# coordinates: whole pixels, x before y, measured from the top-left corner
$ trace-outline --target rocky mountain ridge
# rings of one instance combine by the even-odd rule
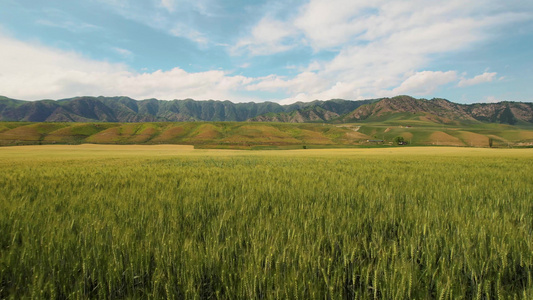
[[[26,101],[0,97],[0,121],[61,122],[147,122],[230,121],[282,122],[301,123],[316,122],[339,123],[381,121],[393,118],[417,118],[437,123],[449,124],[456,122],[485,122],[511,124],[533,124],[533,103],[517,102],[479,103],[470,105],[454,103],[444,99],[418,99],[408,96],[399,96],[395,97],[355,101],[338,99],[324,101],[300,102],[288,105],[281,105],[275,102],[249,103],[235,103],[228,101],[197,101],[192,99],[167,101],[154,99],[136,100],[126,97],[79,97],[57,100]]]

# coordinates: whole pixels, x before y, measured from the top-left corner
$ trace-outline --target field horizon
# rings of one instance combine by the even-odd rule
[[[0,154],[16,157],[27,157],[33,153],[37,156],[42,156],[44,152],[51,157],[63,158],[65,154],[73,156],[92,154],[96,155],[100,153],[115,156],[133,156],[138,155],[157,156],[161,155],[168,156],[211,155],[215,157],[222,156],[256,156],[269,155],[290,156],[325,155],[344,155],[349,156],[358,155],[377,156],[382,155],[429,156],[474,156],[478,155],[489,156],[521,155],[533,157],[533,152],[528,148],[488,148],[441,146],[421,146],[399,147],[355,148],[324,148],[304,149],[300,148],[290,149],[263,149],[251,151],[247,149],[230,149],[196,148],[192,145],[159,144],[155,145],[125,145],[101,144],[55,145],[32,145],[0,147]],[[78,157],[81,161],[85,157]]]

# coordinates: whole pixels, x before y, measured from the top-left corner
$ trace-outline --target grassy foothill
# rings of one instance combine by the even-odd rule
[[[362,149],[309,149],[270,151],[250,151],[195,149],[191,146],[161,145],[48,145],[46,146],[0,147],[0,299],[40,298],[124,298],[281,299],[529,299],[533,298],[533,178],[533,152],[529,149],[510,149],[422,147]],[[150,136],[151,128],[131,128],[142,136]],[[206,137],[221,134],[214,128],[203,128]],[[91,129],[80,127],[77,132],[92,133]],[[175,129],[169,136],[180,135]]]
[[[192,145],[198,148],[238,149],[293,149],[306,147],[323,148],[385,146],[394,146],[396,138],[401,137],[410,145],[419,146],[493,147],[498,148],[523,147],[533,147],[533,130],[531,126],[512,126],[504,124],[485,123],[467,124],[441,124],[418,120],[390,120],[386,122],[369,122],[352,124],[300,123],[223,122],[165,122],[143,123],[60,123],[0,122],[0,146],[63,144],[71,145],[88,143],[125,145],[140,144],[150,145],[169,144]]]

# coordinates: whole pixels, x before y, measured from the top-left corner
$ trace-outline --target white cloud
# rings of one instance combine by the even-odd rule
[[[116,47],[112,47],[111,49],[115,52],[123,57],[123,58],[128,59],[132,58],[135,55],[130,50],[122,48]]]
[[[241,40],[247,41],[250,46],[258,46],[265,43],[264,39],[257,36],[257,32],[265,32],[265,27],[272,26],[270,34],[264,35],[279,40],[279,34],[284,33],[283,38],[292,38],[291,43],[298,45],[312,45],[317,51],[327,49],[356,47],[389,39],[393,41],[397,39],[405,39],[406,43],[427,40],[439,42],[435,45],[431,44],[418,44],[412,48],[422,52],[429,47],[434,48],[445,45],[440,51],[447,51],[466,46],[461,44],[446,43],[445,37],[449,37],[452,30],[467,39],[470,44],[482,38],[479,29],[488,25],[520,20],[530,16],[520,13],[508,13],[504,12],[496,15],[483,14],[492,7],[486,4],[471,4],[458,0],[452,0],[445,3],[426,1],[387,1],[383,0],[367,1],[337,0],[311,0],[301,7],[298,14],[285,20],[278,20],[268,16],[259,21],[251,31],[250,36]],[[462,29],[470,29],[475,31],[471,32]],[[275,52],[280,50],[274,47]]]
[[[463,78],[459,81],[458,86],[461,87],[465,87],[479,84],[493,81],[498,73],[494,72],[486,72],[482,74],[481,74],[469,79],[465,78]]]
[[[100,96],[124,95],[139,99],[149,98],[170,99],[194,98],[199,100],[208,99],[229,99],[237,101],[249,101],[249,98],[240,97],[236,92],[243,89],[255,79],[242,76],[231,76],[225,72],[216,70],[196,73],[189,73],[179,68],[175,68],[167,71],[160,70],[150,73],[138,73],[121,64],[110,63],[92,60],[75,53],[63,51],[36,44],[29,44],[18,41],[0,34],[0,57],[4,58],[0,62],[0,93],[6,96],[19,99],[34,100],[47,98],[56,99],[79,95]]]
[[[291,94],[317,94],[327,89],[328,87],[328,83],[324,81],[314,72],[302,72],[292,79],[288,79],[284,77],[275,75],[270,75],[265,77],[257,78],[254,83],[247,86],[247,90],[254,91],[268,91],[272,92],[279,91],[286,91]]]
[[[449,71],[445,72],[437,71],[421,71],[423,72],[418,72],[408,78],[398,87],[392,90],[392,94],[396,95],[400,94],[423,95],[427,95],[432,93],[439,87],[454,81],[457,79],[457,75],[455,71]]]
[[[301,30],[311,42],[314,48],[326,48],[339,46],[344,44],[353,36],[364,33],[367,28],[363,23],[369,20],[363,15],[373,15],[368,13],[372,10],[378,8],[382,1],[376,1],[369,3],[365,3],[365,1],[335,0],[312,0],[302,8],[300,15],[293,20],[295,26]]]
[[[94,31],[101,30],[101,28],[95,25],[88,23],[80,22],[76,22],[69,20],[55,20],[53,21],[45,19],[39,19],[34,22],[40,25],[51,27],[61,28],[74,33],[81,33],[90,31]]]
[[[269,16],[262,19],[252,30],[250,36],[239,40],[235,46],[231,48],[231,52],[235,54],[240,53],[244,49],[248,50],[251,55],[267,55],[286,51],[293,48],[296,45],[289,40],[296,34],[294,27],[284,22],[274,19]]]
[[[446,46],[442,50],[447,51],[467,46],[478,40],[485,38],[484,30],[491,26],[531,19],[531,15],[526,13],[509,11],[510,8],[500,7],[501,12],[494,14],[496,1],[474,2],[467,2],[460,0],[453,0],[441,2],[419,0],[413,1],[387,1],[383,0],[367,1],[337,0],[312,0],[301,9],[301,13],[293,20],[286,20],[301,30],[311,45],[318,49],[352,46],[378,42],[383,39],[404,38],[406,43],[413,41],[430,40],[439,44],[412,44],[414,50],[422,51],[426,47]],[[446,43],[451,31],[455,34],[470,38],[467,45],[461,44]]]
[[[293,96],[283,100],[309,100],[343,97],[350,99],[368,98],[396,93],[410,93],[420,95],[427,95],[437,90],[439,86],[459,80],[456,71],[421,71],[430,67],[433,56],[468,49],[493,37],[494,28],[531,19],[532,15],[520,11],[521,4],[517,2],[510,6],[501,5],[497,1],[479,2],[466,2],[462,0],[439,2],[419,0],[413,1],[393,1],[311,0],[298,10],[297,14],[282,20],[273,20],[269,17],[260,21],[247,37],[241,39],[251,55],[264,55],[290,50],[296,47],[310,45],[317,53],[323,50],[337,52],[336,56],[328,61],[313,61],[306,67],[301,68],[302,73],[294,78],[271,76],[247,88],[252,89],[285,90]],[[275,24],[272,34],[258,35],[270,23]],[[298,80],[303,77],[312,78],[307,81]],[[272,38],[265,42],[264,36]],[[483,77],[475,80],[487,79]]]
[[[182,24],[177,24],[170,30],[170,34],[177,37],[183,37],[188,39],[200,45],[201,46],[206,46],[209,42],[205,35],[200,32]]]
[[[295,96],[280,100],[278,103],[282,105],[293,104],[291,103],[300,102],[306,102],[310,101],[307,94],[303,93],[300,93]]]

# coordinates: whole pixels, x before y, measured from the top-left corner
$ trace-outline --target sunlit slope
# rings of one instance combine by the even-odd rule
[[[512,126],[505,124],[483,123],[469,125],[463,124],[437,124],[430,121],[417,119],[409,120],[401,119],[399,120],[390,120],[386,122],[371,122],[346,125],[357,129],[357,132],[370,136],[372,139],[383,140],[385,143],[393,141],[395,137],[402,137],[412,145],[462,146],[485,147],[489,147],[489,141],[492,141],[493,147],[526,146],[533,146],[533,129],[529,127]]]
[[[52,123],[4,122],[0,123],[0,145],[65,144],[80,144],[84,143],[105,144],[181,144],[207,148],[241,148],[245,149],[313,146],[322,147],[383,145],[391,145],[396,137],[402,137],[411,145],[465,146],[488,147],[491,140],[494,147],[527,146],[533,145],[533,129],[502,124],[476,124],[469,126],[462,124],[437,124],[429,120],[409,120],[404,119],[381,122],[370,122],[347,124],[326,124],[308,123],[304,124],[240,122],[192,122],[116,123]]]
[[[362,143],[371,138],[361,133],[355,133],[351,128],[341,128],[334,125],[312,124],[256,123],[221,122],[154,123],[23,123],[1,123],[0,132],[0,145],[55,144],[77,144],[84,143],[107,144],[185,144],[208,147],[240,147],[249,148],[255,146],[329,145],[354,145]]]

